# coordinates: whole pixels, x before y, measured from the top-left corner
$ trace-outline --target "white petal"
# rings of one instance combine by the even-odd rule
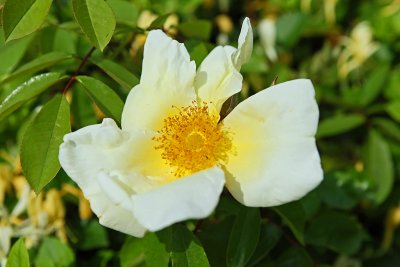
[[[159,131],[166,116],[177,112],[177,109],[171,106],[179,107],[188,106],[196,97],[193,86],[193,81],[195,76],[196,68],[194,61],[190,61],[189,55],[184,45],[168,37],[160,30],[150,31],[144,49],[143,65],[141,79],[139,85],[132,89],[127,99],[122,116],[122,129],[130,131],[137,129]]]
[[[82,190],[86,198],[90,201],[91,207],[94,212],[99,218],[101,224],[116,230],[136,236],[143,236],[145,229],[134,218],[131,211],[127,209],[127,205],[120,205],[116,198],[110,198],[110,191],[106,192],[101,187],[98,178],[103,183],[103,187],[108,182],[109,184],[113,181],[104,181],[101,174],[115,170],[131,170],[136,160],[134,150],[142,145],[141,139],[137,140],[143,135],[134,136],[120,130],[112,119],[105,119],[102,124],[85,127],[77,131],[64,136],[64,142],[60,147],[59,158],[61,165],[66,172],[78,185]]]
[[[243,22],[241,32],[238,40],[239,44],[238,49],[228,46],[223,47],[219,46],[213,49],[208,56],[204,59],[199,68],[195,80],[195,87],[198,95],[202,102],[207,102],[218,114],[223,104],[228,98],[241,90],[242,86],[242,76],[239,72],[241,65],[247,62],[251,56],[253,44],[253,34],[249,19],[247,17]]]
[[[104,119],[102,124],[88,126],[64,136],[64,141],[60,147],[59,158],[61,165],[66,172],[82,189],[85,194],[90,194],[92,190],[97,191],[97,185],[92,181],[99,171],[107,171],[128,168],[130,164],[129,158],[132,153],[128,146],[132,142],[132,138],[127,133],[120,130],[113,120],[109,119]]]
[[[99,217],[100,224],[115,230],[138,237],[142,237],[146,232],[146,228],[144,227],[135,219],[131,210],[128,210],[119,205],[117,205],[109,199],[107,194],[100,190],[98,193],[89,196],[84,196],[89,199],[91,208],[95,214]]]
[[[217,204],[224,185],[224,174],[222,170],[217,167],[211,168],[180,179],[151,191],[133,196],[134,212],[135,216],[141,224],[151,231],[157,231],[176,222],[182,221],[188,219],[194,219],[207,217],[213,211]]]
[[[249,18],[245,18],[242,24],[242,26],[238,41],[238,49],[232,54],[232,58],[235,65],[238,70],[240,70],[240,67],[247,62],[250,58],[252,53],[253,47],[253,34],[251,24]]]
[[[302,79],[282,83],[267,89],[245,100],[232,111],[224,121],[224,126],[233,133],[233,141],[236,151],[236,156],[231,156],[226,166],[227,174],[227,187],[237,200],[248,206],[261,206],[265,207],[283,204],[300,198],[317,186],[322,179],[322,172],[319,155],[316,146],[314,137],[317,127],[319,112],[314,96],[314,90],[310,81]]]
[[[214,108],[218,114],[224,102],[231,96],[241,90],[242,86],[242,76],[232,63],[231,56],[232,52],[237,49],[230,47],[224,47],[218,46],[212,50],[208,56],[202,62],[197,73],[195,81],[195,86],[198,95],[202,101],[207,103]]]

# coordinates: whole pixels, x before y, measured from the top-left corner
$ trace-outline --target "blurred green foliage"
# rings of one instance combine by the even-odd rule
[[[30,171],[36,172],[39,165],[53,168],[36,185],[30,181],[36,191],[60,188],[63,183],[72,184],[59,167],[57,156],[61,135],[69,131],[69,119],[73,130],[98,122],[105,115],[119,121],[125,99],[130,89],[139,82],[145,34],[148,29],[162,28],[176,39],[184,43],[197,66],[216,44],[234,44],[239,32],[241,20],[246,16],[251,19],[255,35],[254,51],[250,62],[242,68],[244,87],[237,99],[243,99],[269,86],[277,76],[277,82],[303,77],[313,80],[321,113],[317,141],[325,175],[321,185],[301,200],[274,208],[253,209],[242,207],[228,194],[223,194],[215,212],[210,218],[175,225],[156,233],[149,233],[141,240],[102,227],[95,218],[78,216],[76,199],[63,195],[68,243],[63,243],[49,231],[36,245],[29,245],[30,262],[36,266],[272,266],[276,267],[293,266],[400,266],[400,171],[400,0],[351,1],[327,0],[254,1],[222,0],[106,0],[74,0],[34,1],[0,0],[2,28],[0,32],[0,149],[16,155],[21,148],[22,165],[28,180],[38,181]],[[10,236],[13,245],[10,251],[0,248],[0,256],[9,259],[8,266],[30,266],[24,242],[15,234]],[[16,203],[14,194],[4,205],[10,209]],[[266,20],[273,30],[266,31],[259,25]],[[58,129],[56,135],[46,136],[46,129]],[[7,219],[0,214],[0,227],[6,227]],[[71,106],[71,114],[65,110],[66,103],[63,91]],[[23,159],[36,157],[36,161]]]

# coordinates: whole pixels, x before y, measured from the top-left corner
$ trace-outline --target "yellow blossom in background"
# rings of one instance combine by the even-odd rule
[[[151,24],[153,22],[159,17],[155,14],[148,10],[145,10],[140,13],[137,23],[137,27],[143,29],[147,29]],[[172,36],[176,35],[177,31],[177,27],[179,23],[179,17],[175,14],[170,14],[164,23],[163,28],[165,32]],[[147,34],[137,34],[131,44],[130,53],[132,57],[135,57],[137,53],[143,46],[145,42]]]
[[[342,79],[346,77],[352,70],[359,68],[374,52],[376,52],[379,46],[378,43],[374,42],[371,28],[367,22],[361,22],[354,27],[350,34],[350,37],[343,37],[342,44],[344,47],[340,53],[338,60],[339,75]]]

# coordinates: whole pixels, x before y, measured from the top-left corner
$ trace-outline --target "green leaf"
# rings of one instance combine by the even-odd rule
[[[299,12],[297,13],[291,13],[285,14],[279,17],[276,23],[277,41],[278,43],[282,44],[288,48],[292,47],[296,44],[304,30],[307,24],[307,16]]]
[[[171,242],[168,247],[171,249],[170,254],[171,255],[172,267],[205,267],[210,266],[206,255],[204,250],[202,246],[195,236],[184,226],[179,224],[177,224],[172,226]]]
[[[52,180],[60,169],[60,164],[58,160],[59,147],[62,142],[63,136],[70,131],[70,117],[69,104],[63,95],[58,95],[43,106],[37,116],[27,129],[22,142],[21,149],[21,163],[26,177],[29,183],[36,193],[40,192],[44,186]]]
[[[148,28],[146,30],[150,31],[151,30],[158,29],[162,29],[164,24],[169,16],[171,15],[169,14],[165,14],[161,16],[160,16],[152,22]]]
[[[33,77],[12,91],[12,93],[6,97],[0,105],[0,120],[7,116],[20,107],[22,104],[43,92],[57,82],[64,78],[61,73],[45,73]]]
[[[287,226],[289,227],[296,238],[301,244],[304,244],[304,230],[306,219],[306,212],[304,207],[301,201],[296,201],[290,203],[279,206],[273,208],[274,211],[277,212]]]
[[[229,236],[231,232],[233,226],[234,220],[231,218],[234,216],[229,216],[218,222],[206,222],[198,234],[200,240],[203,245],[211,266],[226,266],[226,257],[225,257],[229,241]]]
[[[306,243],[318,246],[326,247],[339,253],[348,254],[354,254],[360,249],[364,236],[364,232],[361,226],[354,216],[346,214],[340,213],[333,211],[327,211],[316,218],[309,226],[306,232]]]
[[[46,267],[68,267],[72,265],[75,261],[75,257],[73,252],[69,246],[64,244],[56,238],[52,237],[44,237],[39,248],[38,254],[35,259],[35,266]]]
[[[110,60],[106,59],[99,61],[95,61],[95,64],[99,67],[108,75],[124,88],[126,90],[129,92],[133,87],[139,83],[139,79],[131,72],[124,67]]]
[[[325,175],[324,179],[319,187],[321,200],[331,207],[342,209],[351,209],[357,204],[357,200],[348,193],[344,187],[343,182],[337,180],[336,175]]]
[[[212,28],[212,24],[210,21],[206,20],[192,20],[194,21],[190,21],[179,24],[178,28],[180,32],[183,35],[187,38],[190,38],[197,39],[205,41],[209,40],[211,33]]]
[[[395,100],[386,105],[385,108],[386,111],[395,121],[400,122],[400,100]]]
[[[357,114],[352,114],[346,115],[341,114],[322,120],[319,125],[317,133],[317,138],[327,137],[336,135],[344,133],[354,129],[362,125],[365,121],[365,117],[361,115]]]
[[[3,28],[5,37],[7,42],[11,40],[20,38],[29,34],[33,32],[39,28],[45,19],[52,3],[52,0],[6,0],[3,10]]]
[[[3,42],[3,33],[0,29],[0,59],[1,57],[0,64],[0,76],[7,73],[11,72],[17,65],[24,55],[27,49],[33,38],[33,35],[17,40],[11,41],[4,45]]]
[[[192,47],[188,48],[190,54],[190,58],[195,61],[197,66],[200,66],[201,63],[208,54],[208,50],[206,46],[203,42],[202,42]],[[185,45],[186,47],[186,42]]]
[[[366,147],[364,155],[365,159],[365,172],[367,176],[372,182],[376,188],[376,192],[374,196],[375,199],[378,204],[382,203],[390,193],[393,185],[394,177],[394,171],[393,162],[391,157],[391,153],[388,145],[378,132],[374,130],[370,130]]]
[[[258,242],[260,231],[261,219],[260,214],[258,208],[250,208],[242,206],[237,216],[233,226],[232,232],[231,232],[227,250],[227,266],[231,267],[232,266],[236,267],[243,266],[249,261],[252,255],[256,248]]]
[[[248,266],[253,266],[255,265],[263,259],[276,245],[280,239],[282,235],[282,231],[276,225],[269,223],[270,224],[262,225],[260,233],[260,236],[256,249],[247,265]]]
[[[80,241],[78,244],[79,249],[84,250],[88,250],[96,248],[107,247],[109,243],[108,240],[107,233],[104,227],[100,225],[98,221],[96,220],[91,220],[84,228],[81,236]]]
[[[282,253],[277,261],[274,266],[279,267],[290,267],[297,266],[306,267],[310,267],[314,266],[312,260],[305,250],[304,249],[300,247],[296,248],[293,247],[288,249]]]
[[[111,8],[108,3],[103,0],[72,0],[73,11],[76,19],[82,30],[89,39],[91,43],[102,51],[105,50],[104,49],[110,41],[112,37],[116,24],[115,16]]]
[[[119,123],[121,120],[121,116],[124,104],[120,98],[112,89],[102,82],[93,78],[86,76],[77,76],[76,78],[79,83],[84,87],[86,91],[93,100],[99,107],[107,116],[111,117]]]
[[[4,83],[9,82],[22,76],[32,74],[36,72],[40,71],[56,64],[62,61],[73,58],[72,57],[72,56],[64,53],[56,52],[52,52],[41,56],[26,64],[19,68],[10,75],[3,80],[2,83]]]
[[[377,118],[373,120],[373,124],[377,126],[381,131],[381,132],[394,139],[398,141],[396,142],[400,142],[400,126],[395,122],[389,119],[381,118]]]
[[[113,11],[115,15],[117,23],[125,24],[130,26],[133,27],[135,26],[139,15],[139,11],[138,7],[136,3],[127,1],[119,0],[107,0],[108,5],[109,4]]]
[[[359,103],[363,106],[366,106],[375,100],[377,96],[379,96],[380,93],[384,87],[385,83],[386,83],[389,70],[389,65],[384,65],[377,68],[372,72],[371,76],[368,77],[364,85],[361,89],[361,94],[359,99]]]
[[[75,83],[70,91],[73,95],[72,94],[72,99],[71,108],[72,116],[74,119],[74,125],[78,128],[80,128],[97,123],[96,115],[94,109],[94,105],[92,105],[92,101],[81,84]]]
[[[30,266],[29,255],[22,238],[20,238],[12,247],[9,253],[7,261],[6,267],[28,267]]]
[[[165,243],[165,236],[168,240],[170,238],[170,234],[169,229],[160,232],[154,233],[147,233],[142,240],[142,244],[145,255],[145,261],[147,266],[149,267],[168,266],[168,264],[170,257],[169,251],[167,249],[168,243]]]
[[[140,265],[144,260],[144,252],[142,239],[137,238],[129,236],[128,236],[125,241],[119,253],[119,256],[121,267],[127,267],[142,266]]]

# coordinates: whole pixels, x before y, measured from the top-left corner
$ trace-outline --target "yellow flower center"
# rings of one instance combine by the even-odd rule
[[[232,144],[229,132],[224,129],[222,123],[219,123],[219,116],[210,113],[207,105],[198,106],[194,101],[194,105],[179,109],[179,114],[173,115],[166,118],[162,129],[158,133],[160,134],[153,139],[158,143],[155,148],[161,151],[161,156],[171,167],[175,169],[174,176],[179,177],[189,175],[198,171],[206,169],[221,163],[226,163],[228,159],[228,155],[232,150]]]

